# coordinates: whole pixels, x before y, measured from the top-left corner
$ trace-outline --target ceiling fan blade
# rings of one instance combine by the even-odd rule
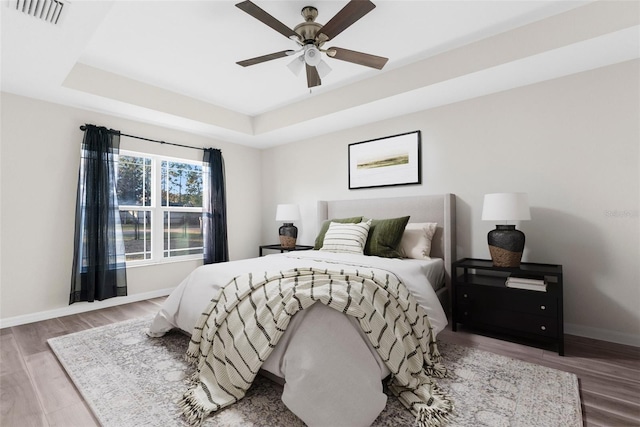
[[[321,85],[321,81],[320,77],[316,68],[307,64],[306,63],[307,80],[308,84],[308,88],[310,88]]]
[[[262,9],[250,1],[247,0],[235,5],[237,7],[285,36],[285,37],[298,39],[299,38],[298,34],[284,24]]]
[[[352,0],[332,18],[319,30],[317,38],[321,41],[326,41],[334,38],[343,31],[357,21],[376,7],[370,0]]]
[[[282,51],[261,56],[241,61],[236,63],[244,67],[253,65],[279,58],[283,57],[288,56],[288,52],[291,50]]]
[[[332,47],[327,50],[327,55],[333,58],[377,69],[382,69],[387,62],[388,58],[373,55],[355,51],[337,47]]]

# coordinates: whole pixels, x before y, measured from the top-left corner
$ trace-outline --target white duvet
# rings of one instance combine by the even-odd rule
[[[390,373],[354,319],[321,304],[317,304],[295,315],[277,346],[261,368],[286,381],[282,398],[286,406],[309,426],[369,426],[386,406],[386,396],[383,392],[381,380]],[[190,334],[198,318],[209,302],[232,278],[246,273],[285,270],[298,267],[336,268],[337,264],[368,266],[389,270],[399,277],[427,312],[435,334],[439,333],[447,324],[446,316],[432,287],[442,279],[444,269],[442,259],[424,260],[394,259],[317,251],[305,251],[271,255],[264,257],[202,266],[193,271],[169,296],[153,321],[149,331],[151,336],[160,336],[172,329],[178,328]]]

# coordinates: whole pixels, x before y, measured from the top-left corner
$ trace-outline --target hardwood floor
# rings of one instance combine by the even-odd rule
[[[156,313],[165,297],[88,312],[0,330],[0,426],[6,427],[41,426],[87,427],[99,425],[79,393],[49,348],[46,339],[153,313]],[[588,427],[640,426],[640,348],[566,335],[565,356],[561,357],[553,352],[482,336],[463,331],[455,332],[448,329],[439,334],[440,340],[477,348],[537,364],[575,373],[579,377],[584,424]]]
[[[0,336],[0,426],[5,427],[41,426],[82,427],[100,426],[97,421],[70,379],[47,344],[47,339],[157,312],[165,297],[119,306],[3,329]]]

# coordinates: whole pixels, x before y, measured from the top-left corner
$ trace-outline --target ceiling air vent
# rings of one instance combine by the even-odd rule
[[[67,4],[65,2],[58,0],[15,0],[10,3],[15,4],[16,10],[36,18],[43,21],[51,23],[55,25],[59,22],[64,8]]]

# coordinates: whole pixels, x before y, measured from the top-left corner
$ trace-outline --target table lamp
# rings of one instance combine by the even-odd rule
[[[494,193],[485,195],[484,199],[482,215],[482,220],[505,221],[504,225],[497,224],[495,229],[489,232],[487,237],[489,248],[494,267],[507,267],[518,268],[520,264],[525,243],[525,234],[519,230],[516,230],[515,225],[509,225],[505,223],[509,221],[531,220],[527,193]]]
[[[294,221],[300,220],[300,212],[298,204],[280,204],[277,206],[276,217],[276,221],[280,221],[284,223],[279,229],[280,247],[288,249],[295,248],[298,230],[293,224]]]

